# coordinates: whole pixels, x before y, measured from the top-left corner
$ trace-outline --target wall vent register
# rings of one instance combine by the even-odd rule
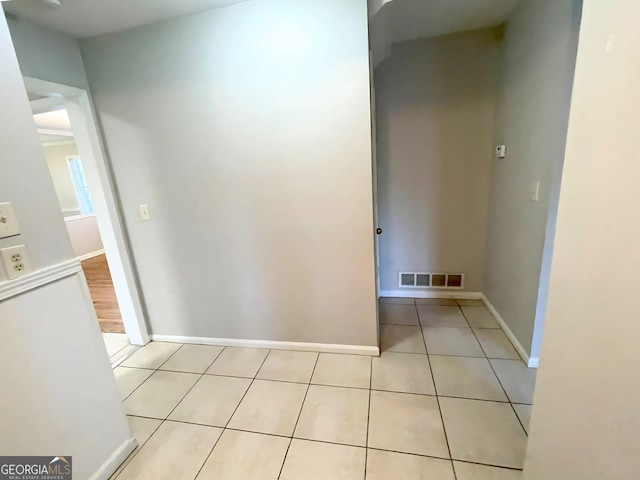
[[[442,289],[460,289],[464,288],[464,273],[442,273],[420,272],[399,272],[398,279],[398,286],[405,288],[414,288],[427,289],[431,288]]]

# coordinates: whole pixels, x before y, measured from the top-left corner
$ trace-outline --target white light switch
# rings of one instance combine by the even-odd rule
[[[496,148],[496,158],[505,158],[506,156],[507,149],[506,145],[498,145]]]
[[[24,275],[31,271],[30,263],[27,254],[25,245],[19,245],[17,246],[5,248],[0,250],[0,254],[8,277],[10,279],[15,279]]]
[[[539,194],[540,182],[538,181],[533,181],[531,184],[531,192],[530,190],[531,196],[530,195],[531,201],[538,202],[539,200]]]
[[[20,234],[20,231],[16,217],[11,203],[8,202],[4,203],[0,203],[0,238],[4,238]]]
[[[140,204],[139,207],[139,212],[141,220],[145,221],[149,221],[151,219],[150,214],[149,208],[147,204]]]

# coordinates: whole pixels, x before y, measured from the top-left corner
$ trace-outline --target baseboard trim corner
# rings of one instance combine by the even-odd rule
[[[383,290],[379,291],[379,297],[417,298],[448,299],[480,300],[484,295],[480,292],[441,290],[417,290]]]
[[[97,256],[101,255],[105,253],[105,249],[101,249],[96,251],[85,254],[77,257],[77,260],[81,262]]]
[[[347,345],[316,343],[294,342],[240,339],[202,337],[152,334],[150,338],[154,341],[176,343],[180,343],[210,345],[255,348],[263,348],[283,350],[311,351],[325,353],[334,353],[349,354],[369,356],[380,356],[380,349],[376,346]]]
[[[537,368],[538,358],[531,359],[524,348],[513,333],[496,309],[487,298],[483,293],[480,298],[497,322],[516,350],[518,354],[527,366],[531,368]],[[532,364],[535,363],[535,366]]]
[[[127,440],[116,449],[112,454],[89,479],[91,480],[109,480],[110,478],[125,461],[138,445],[137,441],[132,437]]]

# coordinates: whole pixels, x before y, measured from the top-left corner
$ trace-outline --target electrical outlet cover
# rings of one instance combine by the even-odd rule
[[[10,280],[18,278],[31,272],[31,266],[27,254],[25,245],[19,245],[17,246],[0,249],[0,253],[7,276]]]

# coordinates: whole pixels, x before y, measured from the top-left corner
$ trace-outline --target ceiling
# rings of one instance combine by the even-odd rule
[[[48,3],[44,0],[11,0],[2,2],[5,11],[27,19],[53,30],[79,38],[89,37],[114,32],[179,16],[186,15],[241,2],[246,0],[61,0],[61,6],[56,6]]]
[[[522,0],[369,0],[370,32],[375,66],[389,54],[391,44],[400,42],[495,26],[502,24]]]
[[[67,110],[63,108],[33,115],[34,120],[42,143],[60,141],[68,141],[73,140],[73,134]]]

